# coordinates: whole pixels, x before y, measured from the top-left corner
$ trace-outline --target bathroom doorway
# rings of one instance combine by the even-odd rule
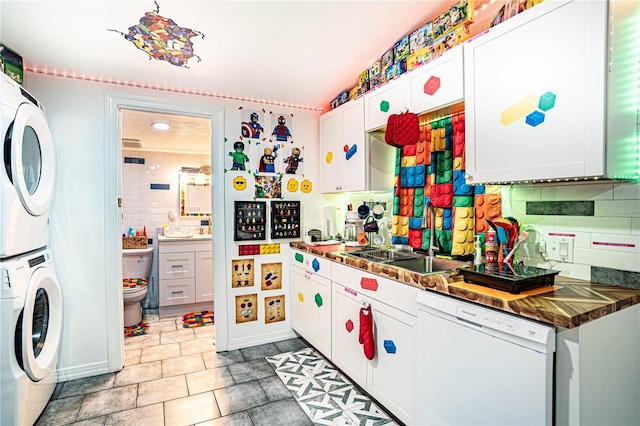
[[[141,161],[135,158],[145,158],[145,164],[149,167],[146,158],[152,158],[152,153],[146,154],[144,138],[123,134],[123,116],[129,111],[162,114],[169,116],[194,117],[207,119],[210,127],[209,148],[210,170],[203,164],[190,165],[185,167],[197,166],[210,173],[211,183],[211,209],[212,217],[211,238],[214,299],[220,301],[226,300],[226,289],[223,283],[225,275],[226,254],[222,248],[215,249],[213,241],[222,241],[224,233],[224,143],[224,110],[203,105],[183,103],[178,101],[117,93],[105,93],[105,122],[105,205],[109,206],[105,212],[106,231],[105,240],[105,255],[107,264],[118,265],[112,273],[115,277],[114,283],[122,282],[122,234],[124,229],[123,188],[127,189],[127,183],[122,181],[124,177],[123,170],[125,163],[125,156],[132,148],[143,154],[126,161]],[[124,351],[122,321],[108,323],[109,366],[122,366]],[[226,350],[228,343],[226,303],[216,303],[216,348],[221,351]],[[106,300],[107,309],[119,312],[122,318],[123,300],[122,287],[117,285],[107,291]],[[167,196],[166,204],[157,207],[158,221],[170,222],[169,217],[171,206],[175,206],[175,217],[180,218],[179,198]],[[140,172],[149,179],[146,184],[150,191],[153,183],[155,191],[167,194],[165,185],[173,186],[174,181],[170,182],[157,181],[158,175],[157,168]],[[189,140],[181,142],[182,152],[195,152],[190,147]],[[155,233],[154,244],[157,244],[157,229],[153,224],[146,234]],[[179,178],[175,177],[175,185],[179,185]],[[135,220],[134,216],[127,216],[127,220]],[[177,168],[174,173],[180,174]],[[125,149],[123,142],[127,144]]]
[[[211,195],[211,119],[206,117],[121,108],[122,132],[122,233],[145,233],[153,244],[153,259],[147,294],[142,301],[144,313],[158,313],[160,303],[159,248],[163,234],[174,236],[183,235],[199,239],[211,239],[208,227],[212,210]],[[180,298],[196,297],[200,303],[192,308],[213,311],[213,281],[204,286],[200,283],[200,295],[183,293],[171,303],[181,303]],[[164,239],[164,243],[176,241]],[[184,309],[192,307],[187,304]]]

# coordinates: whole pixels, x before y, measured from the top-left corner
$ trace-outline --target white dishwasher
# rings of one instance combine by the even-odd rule
[[[553,421],[553,366],[555,347],[555,328],[424,290],[418,294],[417,389],[417,425],[551,425]]]

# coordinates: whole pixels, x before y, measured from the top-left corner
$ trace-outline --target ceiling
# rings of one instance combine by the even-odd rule
[[[140,151],[178,152],[183,153],[209,154],[211,141],[211,124],[209,119],[198,117],[185,116],[133,110],[122,110],[122,135],[123,149],[134,149]],[[166,122],[171,126],[168,130],[156,130],[150,125],[157,121]],[[133,147],[128,144],[138,142],[140,147]]]
[[[186,62],[186,67],[175,66],[166,61],[153,59],[117,32],[128,33],[128,28],[137,24],[143,15],[156,9],[154,0],[108,1],[43,1],[1,0],[0,5],[0,38],[3,44],[22,55],[27,69],[46,67],[49,71],[137,83],[160,88],[208,93],[220,96],[326,110],[330,102],[342,91],[355,86],[359,74],[373,63],[400,38],[450,7],[455,0],[401,1],[210,1],[158,0],[160,16],[173,19],[178,26],[198,31],[205,35],[191,37],[194,52],[201,60],[193,57]],[[477,5],[491,0],[476,0]]]

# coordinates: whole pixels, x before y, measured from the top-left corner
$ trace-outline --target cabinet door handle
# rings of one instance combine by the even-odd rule
[[[180,294],[184,292],[185,291],[180,290],[182,291],[172,291],[172,294]]]
[[[172,268],[174,268],[178,267],[183,268],[183,265],[179,264],[181,265],[172,265]]]

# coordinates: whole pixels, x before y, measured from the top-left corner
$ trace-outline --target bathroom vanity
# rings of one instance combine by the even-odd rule
[[[158,268],[159,286],[159,317],[181,315],[196,311],[213,309],[213,287],[212,248],[211,235],[196,235],[187,237],[181,237],[159,236]]]

